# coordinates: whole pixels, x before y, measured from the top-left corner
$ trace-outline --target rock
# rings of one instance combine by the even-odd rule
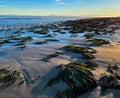
[[[105,75],[102,77],[101,78],[99,81],[101,82],[99,82],[101,87],[102,87],[102,89],[112,88],[115,89],[120,89],[120,67],[119,69],[116,65],[114,66],[109,66],[107,70],[110,74],[109,75]]]
[[[12,85],[17,79],[19,75],[19,72],[15,70],[16,71],[11,71],[11,70],[7,68],[3,68],[1,69],[0,70],[0,88],[3,89],[1,88],[6,88]]]
[[[70,63],[66,65],[62,65],[58,68],[60,69],[57,75],[49,80],[45,87],[45,90],[48,86],[49,87],[62,81],[67,85],[68,85],[68,88],[63,89],[65,90],[60,91],[56,94],[56,98],[75,98],[79,95],[86,92],[95,87],[96,87],[97,83],[97,81],[94,77],[92,73],[89,69],[82,65],[82,63]]]

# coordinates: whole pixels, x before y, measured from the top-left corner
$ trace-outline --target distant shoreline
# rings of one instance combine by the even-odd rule
[[[6,30],[15,29],[15,28],[17,29],[29,27],[33,26],[42,25],[46,25],[50,23],[62,22],[67,21],[75,21],[79,20],[83,19],[81,20],[88,19],[104,19],[108,18],[109,19],[120,18],[120,17],[79,17],[75,16],[77,17],[73,16],[16,16],[12,15],[14,16],[4,15],[0,15],[0,30]]]
[[[75,17],[71,17],[57,16],[42,16],[44,17],[40,16],[3,16],[1,17],[0,15],[0,30],[6,30],[18,28],[23,28],[24,27],[25,28],[29,26],[41,25],[44,24],[42,25],[56,22],[59,22],[71,20],[77,20],[81,18]]]

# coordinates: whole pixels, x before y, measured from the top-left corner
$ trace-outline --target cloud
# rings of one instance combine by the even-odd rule
[[[67,3],[63,2],[63,0],[55,0],[55,3],[58,4],[65,4]]]

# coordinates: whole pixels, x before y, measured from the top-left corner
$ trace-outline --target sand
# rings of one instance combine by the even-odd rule
[[[27,77],[29,81],[27,84],[25,81],[22,85],[18,86],[16,83],[8,88],[5,89],[0,91],[0,98],[54,98],[56,93],[58,89],[62,90],[63,88],[67,86],[68,85],[63,84],[62,82],[57,85],[55,85],[46,89],[47,90],[43,90],[45,85],[51,77],[57,74],[58,70],[56,69],[55,68],[61,64],[66,64],[70,62],[81,61],[81,60],[77,54],[76,55],[71,53],[67,54],[61,54],[57,57],[50,59],[49,62],[45,62],[41,59],[43,58],[50,54],[54,53],[61,50],[57,50],[65,45],[63,44],[59,44],[61,45],[57,45],[37,46],[28,46],[23,50],[19,50],[14,47],[6,48],[1,48],[0,51],[0,66],[1,68],[6,67],[11,67],[14,69],[12,70],[17,69],[17,70],[26,72],[28,76]],[[94,54],[96,58],[92,61],[95,61],[98,65],[98,67],[94,70],[92,71],[97,79],[99,79],[105,72],[106,74],[106,68],[110,65],[118,64],[119,67],[120,65],[120,47],[119,42],[113,42],[112,41],[111,45],[107,45],[98,47],[93,47],[97,52],[98,53]],[[78,97],[79,98],[119,98],[120,92],[119,90],[108,89],[104,94],[101,94],[101,89],[99,86],[85,94]],[[65,39],[71,43],[79,44],[81,45],[85,45],[85,46],[89,44],[83,40],[80,41],[80,39]],[[28,83],[35,78],[38,77],[40,77],[32,83]],[[116,36],[112,36],[115,38],[117,38],[117,41],[120,40],[120,38]],[[117,33],[119,33],[120,32],[118,29]],[[23,77],[22,73],[21,76],[22,77]]]
[[[1,55],[0,59],[1,65],[0,63],[0,67],[10,66],[14,69],[22,70],[23,68],[29,75],[30,79],[33,79],[35,75],[36,76],[40,75],[40,79],[39,79],[32,84],[27,85],[26,83],[23,84],[19,86],[15,85],[15,84],[8,88],[2,91],[1,92],[0,94],[1,98],[10,98],[54,98],[55,92],[56,94],[56,89],[62,87],[67,86],[63,84],[62,83],[56,86],[55,86],[48,88],[44,91],[42,91],[42,90],[44,86],[50,78],[51,77],[57,73],[58,72],[54,69],[55,67],[60,65],[61,64],[66,64],[70,62],[72,60],[70,55],[66,55],[66,54],[58,56],[59,57],[53,58],[48,62],[43,62],[41,59],[47,55],[55,52],[60,50],[57,50],[57,49],[62,47],[65,45],[49,45],[51,46],[37,47],[33,47],[29,46],[24,50],[16,50],[15,48],[3,49],[0,50],[1,51],[0,55]],[[95,55],[96,58],[93,60],[97,62],[99,66],[93,72],[96,78],[99,79],[103,73],[104,74],[106,71],[106,69],[108,65],[114,65],[117,61],[119,66],[120,56],[120,46],[114,45],[115,46],[106,45],[108,46],[94,47],[94,48],[97,52]],[[84,95],[82,95],[79,97],[77,98],[117,98],[113,93],[114,91],[116,94],[120,93],[120,91],[116,90],[112,90],[112,92],[111,94],[111,90],[107,90],[104,95],[101,95],[100,91],[100,87],[96,87],[95,89],[89,92]],[[43,78],[45,75],[45,79]],[[76,61],[77,59],[73,60]],[[7,92],[7,96],[6,94]]]
[[[23,70],[28,73],[29,76],[26,77],[30,77],[31,80],[40,75],[40,79],[37,79],[40,81],[35,81],[35,83],[27,85],[26,83],[23,84],[19,86],[15,85],[13,85],[10,87],[4,90],[2,90],[0,94],[1,98],[8,98],[9,95],[9,98],[42,98],[40,97],[45,95],[38,96],[38,97],[30,92],[38,92],[40,91],[36,89],[32,90],[41,80],[44,76],[48,74],[48,72],[49,72],[57,66],[61,64],[66,64],[70,62],[70,57],[66,56],[67,55],[60,56],[55,59],[55,58],[52,59],[48,62],[46,62],[42,61],[42,58],[46,57],[48,55],[53,53],[57,51],[56,49],[57,49],[63,46],[58,45],[54,46],[52,45],[50,46],[38,47],[34,47],[28,46],[26,49],[22,50],[18,50],[15,48],[8,48],[10,49],[5,48],[0,50],[1,51],[0,55],[0,67],[3,68],[10,66],[14,69],[21,70]],[[42,83],[41,85],[45,84],[47,81],[45,82],[40,82]],[[52,71],[53,75],[55,75],[54,71],[53,73]],[[37,88],[42,88],[38,86]],[[7,96],[6,94],[7,92]],[[43,98],[45,98],[44,96]],[[49,77],[50,79],[50,76]],[[51,90],[50,91],[51,93]]]

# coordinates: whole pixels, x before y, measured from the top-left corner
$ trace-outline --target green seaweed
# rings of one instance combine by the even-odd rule
[[[72,45],[69,45],[65,46],[62,48],[66,51],[71,51],[77,53],[81,53],[88,52],[88,48],[87,47],[79,46]]]
[[[92,45],[96,46],[100,46],[108,44],[110,44],[110,41],[103,39],[98,39],[95,38],[90,40],[92,43]]]
[[[44,61],[48,61],[49,59],[54,58],[58,56],[58,52],[55,52],[55,53],[48,55],[44,58],[43,59]]]
[[[108,66],[108,67],[107,71],[111,74],[107,75],[104,75],[104,76],[100,78],[99,83],[103,90],[110,88],[115,89],[120,89],[120,68],[119,67],[115,65],[116,66]]]
[[[17,79],[19,75],[19,72],[15,70],[16,71],[11,71],[11,70],[6,68],[2,68],[1,70],[0,68],[0,88],[6,88],[12,85]]]
[[[82,55],[82,59],[89,59],[87,60],[95,58],[93,54],[93,53],[97,52],[93,49],[88,47],[78,46],[72,45],[68,45],[62,48],[66,51],[71,51],[75,53],[81,53]]]
[[[88,33],[83,36],[87,38],[85,39],[89,39],[95,36],[93,33]]]
[[[68,84],[68,88],[65,89],[61,91],[56,94],[56,98],[75,98],[79,95],[86,92],[91,89],[94,88],[97,84],[97,82],[92,73],[89,69],[90,68],[85,67],[88,65],[84,63],[68,63],[70,64],[62,65],[58,68],[60,69],[59,72],[56,76],[49,80],[45,87],[46,88],[60,82],[61,81],[63,81],[67,86]],[[78,83],[75,82],[78,81]]]
[[[86,53],[82,53],[82,58],[85,59],[91,59],[95,58],[94,55],[88,52],[84,52]]]

